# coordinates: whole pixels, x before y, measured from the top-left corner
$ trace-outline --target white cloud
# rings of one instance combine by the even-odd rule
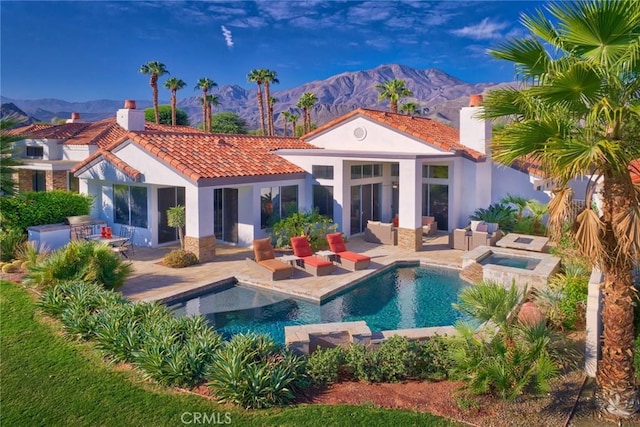
[[[223,24],[221,27],[222,33],[225,39],[227,47],[232,48],[234,47],[234,44],[231,31],[227,29]]]
[[[484,18],[479,24],[466,26],[459,29],[452,30],[451,33],[457,36],[471,38],[477,40],[484,40],[502,38],[501,30],[502,31],[509,25],[505,23],[495,22],[491,22],[488,18]]]

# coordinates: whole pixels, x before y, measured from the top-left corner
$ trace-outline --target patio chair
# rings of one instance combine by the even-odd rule
[[[334,267],[333,263],[318,256],[313,255],[310,244],[305,236],[295,237],[290,238],[295,257],[296,256],[300,258],[300,266],[306,271],[316,276],[322,276],[330,274],[333,271]]]
[[[112,250],[117,253],[120,253],[124,258],[128,258],[132,255],[134,255],[133,239],[135,231],[135,228],[130,226],[121,225],[120,230],[119,236],[123,238],[122,240],[112,246]]]
[[[271,243],[271,239],[267,237],[268,238],[258,239],[253,241],[253,249],[255,261],[249,258],[246,259],[247,266],[258,274],[267,274],[269,278],[273,281],[286,279],[292,277],[294,269],[293,266],[283,261],[276,259],[275,256],[274,249]]]
[[[349,251],[348,252],[341,232],[328,234],[326,237],[328,243],[331,251],[336,254],[335,260],[338,264],[347,269],[353,271],[362,270],[368,268],[371,259],[369,256]]]
[[[469,245],[469,250],[474,249],[479,246],[496,246],[497,241],[501,239],[503,235],[502,231],[499,229],[492,233],[488,233],[487,231],[478,230],[473,232],[472,233]]]
[[[456,249],[466,251],[470,249],[471,232],[469,228],[465,228],[461,229],[453,229],[449,237],[449,245],[452,249]]]
[[[431,216],[423,216],[422,219],[422,227],[423,231],[422,232],[424,236],[428,236],[433,235],[437,232],[437,222],[435,221],[435,217]]]

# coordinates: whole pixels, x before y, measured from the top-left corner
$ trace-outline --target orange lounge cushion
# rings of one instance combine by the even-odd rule
[[[253,246],[254,254],[256,262],[261,262],[259,261],[274,259],[275,257],[274,251],[273,247],[271,243],[271,239],[267,237],[268,238],[258,239],[253,241]]]
[[[282,271],[288,271],[292,269],[292,266],[281,261],[276,259],[269,259],[267,260],[259,261],[258,264],[264,267],[273,272]]]
[[[338,253],[337,254],[338,256],[347,260],[354,262],[354,263],[366,261],[370,261],[370,257],[359,253],[355,253],[350,251],[346,251]]]
[[[305,265],[309,265],[315,267],[333,266],[332,262],[326,260],[322,258],[315,256],[310,256],[306,257],[302,257],[302,261],[303,261]]]
[[[290,238],[293,251],[295,256],[297,256],[301,258],[308,257],[313,255],[309,242],[305,236],[295,237]]]
[[[335,253],[345,252],[347,249],[342,236],[342,233],[338,232],[339,233],[331,233],[326,235],[326,238],[329,245],[331,251]]]

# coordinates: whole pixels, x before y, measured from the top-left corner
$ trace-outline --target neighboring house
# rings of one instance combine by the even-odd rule
[[[153,247],[176,241],[176,230],[166,225],[166,209],[179,204],[186,206],[187,218],[185,245],[203,261],[214,259],[216,240],[246,246],[267,233],[266,227],[275,219],[293,210],[308,210],[315,207],[323,214],[332,217],[346,236],[362,233],[368,220],[390,221],[397,214],[399,218],[399,246],[417,251],[422,245],[422,216],[435,216],[440,229],[447,230],[466,225],[472,211],[498,201],[508,193],[548,201],[546,189],[534,166],[522,163],[512,168],[496,166],[488,156],[490,125],[474,117],[481,109],[481,96],[472,96],[472,106],[461,109],[461,131],[429,119],[365,109],[357,109],[324,125],[299,139],[295,138],[205,134],[189,128],[181,129],[166,127],[159,129],[144,123],[144,113],[128,102],[117,114],[118,134],[101,144],[82,162],[71,170],[80,181],[80,191],[96,196],[93,215],[113,224],[126,224],[137,226],[135,244]]]
[[[24,136],[25,139],[15,144],[15,151],[22,164],[13,168],[19,171],[15,176],[19,191],[43,191],[60,190],[79,191],[78,179],[69,171],[75,166],[92,154],[108,145],[126,134],[126,130],[117,124],[115,117],[91,123],[82,121],[79,113],[72,113],[71,118],[61,125],[45,124],[33,124],[12,129],[11,134]],[[154,130],[176,131],[176,128],[150,123],[146,123],[146,129]],[[181,131],[203,133],[190,127],[180,127]]]

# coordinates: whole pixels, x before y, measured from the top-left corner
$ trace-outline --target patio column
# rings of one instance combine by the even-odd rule
[[[186,222],[184,242],[186,251],[193,252],[198,258],[200,262],[206,262],[214,260],[216,243],[213,226],[213,190],[210,188],[201,188],[190,186],[185,188]]]
[[[399,160],[399,213],[398,236],[398,247],[404,249],[418,251],[422,250],[422,165],[415,159]]]

